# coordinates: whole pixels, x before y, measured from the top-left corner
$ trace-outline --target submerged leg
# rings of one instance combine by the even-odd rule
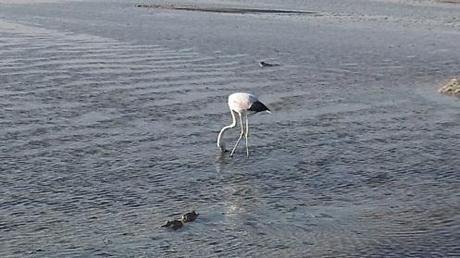
[[[242,118],[242,114],[240,113],[238,113],[240,121],[241,128],[241,132],[239,137],[230,155],[230,156],[234,156],[233,155],[236,149],[244,134],[244,126]]]
[[[249,157],[248,139],[249,128],[248,123],[248,116],[249,115],[245,114],[246,124],[246,126],[245,130],[246,128],[245,137],[246,149],[247,157]]]

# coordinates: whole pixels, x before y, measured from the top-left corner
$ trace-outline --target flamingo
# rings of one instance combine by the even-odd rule
[[[240,135],[236,143],[231,152],[230,156],[234,156],[233,155],[236,149],[243,136],[245,137],[246,151],[247,157],[249,157],[248,140],[248,134],[249,130],[248,121],[248,113],[252,112],[256,113],[264,111],[271,113],[269,109],[261,102],[258,99],[255,95],[248,93],[243,93],[240,92],[229,95],[228,100],[228,104],[233,120],[231,124],[222,128],[219,133],[217,139],[217,146],[222,152],[226,152],[225,145],[222,139],[225,131],[236,126],[236,114],[238,115],[241,128]],[[243,116],[247,124],[244,127]]]

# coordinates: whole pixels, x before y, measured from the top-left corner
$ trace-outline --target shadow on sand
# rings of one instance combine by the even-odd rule
[[[307,15],[321,15],[317,12],[312,11],[294,10],[267,9],[249,8],[228,7],[218,6],[207,6],[185,5],[163,4],[136,4],[136,7],[162,9],[176,10],[189,11],[210,12],[219,13],[247,14],[284,14]]]

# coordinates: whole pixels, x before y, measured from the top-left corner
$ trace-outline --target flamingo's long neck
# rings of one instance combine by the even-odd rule
[[[236,118],[234,113],[232,109],[231,111],[232,119],[233,119],[232,124],[229,125],[222,128],[218,135],[217,140],[217,146],[223,153],[225,150],[225,145],[222,139],[225,131],[228,129],[232,128],[236,126]]]

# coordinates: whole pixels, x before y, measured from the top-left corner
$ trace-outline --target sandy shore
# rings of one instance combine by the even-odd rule
[[[0,4],[31,4],[50,3],[60,3],[71,2],[75,2],[80,1],[78,0],[0,0]],[[83,1],[83,0],[79,0],[81,1]]]

